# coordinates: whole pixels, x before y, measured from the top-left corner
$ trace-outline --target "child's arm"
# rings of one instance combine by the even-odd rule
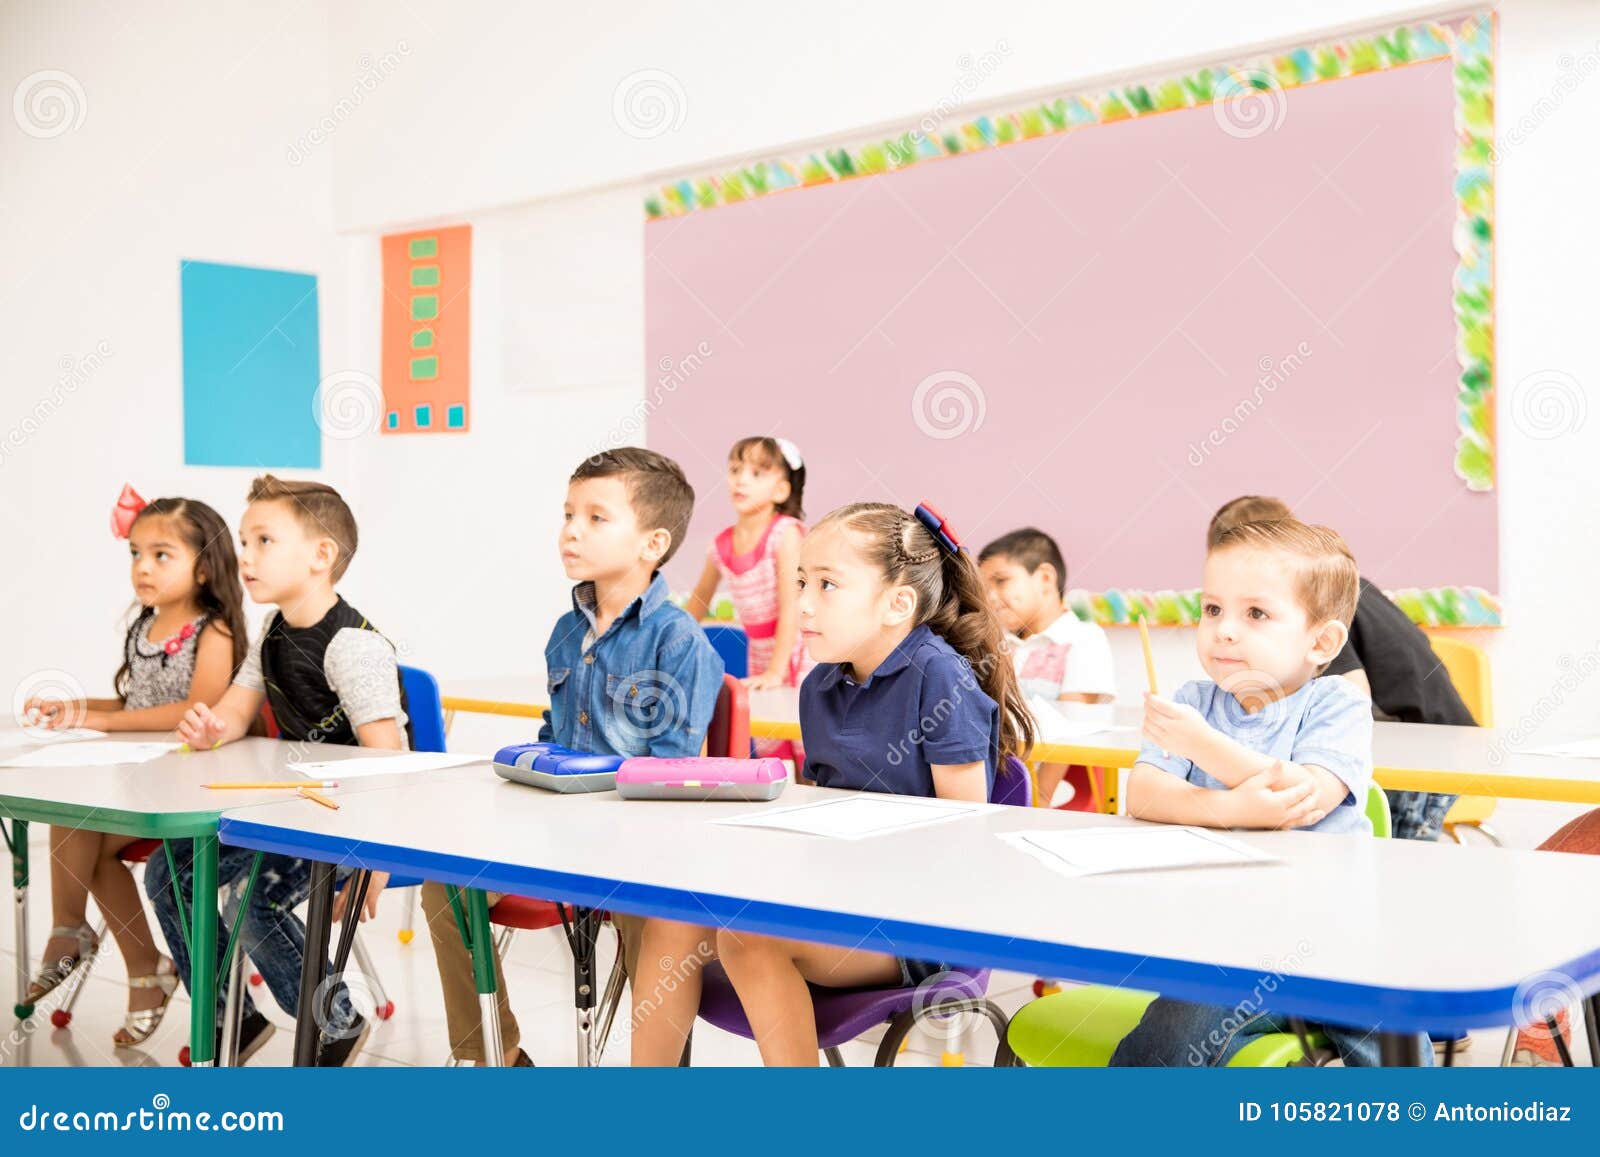
[[[704,566],[702,573],[685,606],[687,613],[698,623],[709,615],[710,603],[716,592],[720,579],[720,571],[716,563],[708,558]]]
[[[936,798],[983,803],[988,799],[986,764],[981,762],[953,765],[930,764]]]
[[[784,685],[787,679],[789,664],[798,631],[798,561],[800,553],[800,534],[791,531],[782,533],[775,552],[778,612],[771,665],[764,673],[755,673],[745,682],[753,689],[768,689]]]
[[[1150,764],[1138,763],[1130,774],[1127,796],[1127,813],[1134,818],[1158,822],[1223,828],[1288,829],[1318,823],[1326,814],[1320,805],[1313,780],[1287,773],[1279,761],[1273,761],[1271,766],[1227,791],[1199,787]]]
[[[709,725],[723,684],[724,665],[699,626],[684,622],[682,630],[675,629],[660,643],[652,679],[665,683],[665,695],[659,695],[671,718],[632,721],[633,725],[642,726],[647,736],[648,754],[653,757],[693,757],[702,754]],[[660,685],[644,688],[657,695],[664,689]],[[619,703],[615,709],[627,714],[629,707]]]
[[[230,686],[213,707],[201,701],[188,709],[176,727],[177,737],[194,751],[203,751],[244,737],[265,700],[265,693],[236,682]]]
[[[177,727],[192,707],[201,704],[219,704],[229,688],[233,673],[232,640],[223,628],[208,624],[201,632],[196,645],[195,669],[187,698],[178,702],[147,708],[128,710],[118,700],[112,710],[97,710],[92,705],[85,717],[84,726],[105,731],[168,731]]]

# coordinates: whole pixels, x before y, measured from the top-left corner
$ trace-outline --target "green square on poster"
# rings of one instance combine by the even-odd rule
[[[186,465],[321,468],[321,430],[314,408],[320,373],[317,278],[310,274],[185,260],[180,267],[183,380],[184,461]]]

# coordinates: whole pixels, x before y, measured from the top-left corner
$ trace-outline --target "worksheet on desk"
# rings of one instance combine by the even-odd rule
[[[1151,827],[1108,826],[1076,829],[1001,833],[999,838],[1064,875],[1075,877],[1126,872],[1258,864],[1278,862],[1272,857],[1235,840],[1206,829],[1173,826]]]
[[[95,741],[43,747],[32,751],[0,758],[0,767],[25,768],[110,766],[143,763],[174,751],[179,744],[171,743],[110,741],[105,743]]]
[[[1517,749],[1519,754],[1565,758],[1600,759],[1600,738],[1570,740],[1540,747]]]
[[[992,809],[993,805],[934,799],[913,799],[861,792],[849,797],[796,806],[768,809],[746,816],[710,821],[721,825],[775,829],[837,839],[858,839],[904,831],[928,825],[966,818]]]
[[[71,728],[51,729],[40,726],[30,726],[15,730],[0,731],[0,750],[29,746],[43,746],[103,739],[107,738],[107,732],[84,728]]]

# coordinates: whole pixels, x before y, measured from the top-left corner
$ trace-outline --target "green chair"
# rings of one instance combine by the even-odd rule
[[[1037,999],[1024,1006],[1012,1018],[1006,1035],[1012,1062],[1034,1067],[1107,1067],[1118,1044],[1135,1028],[1157,993],[1101,986],[1082,986]],[[1309,1060],[1298,1036],[1290,1032],[1264,1035],[1240,1050],[1229,1062],[1228,1067],[1284,1067],[1308,1063],[1317,1064],[1331,1058],[1331,1045],[1321,1034],[1311,1033],[1307,1039],[1316,1055]],[[1389,809],[1382,789],[1374,783],[1367,796],[1366,811],[1377,837],[1388,838],[1391,833]]]

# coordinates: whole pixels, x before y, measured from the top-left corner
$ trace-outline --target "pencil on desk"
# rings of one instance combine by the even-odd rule
[[[339,781],[314,781],[297,780],[293,781],[223,782],[203,784],[208,789],[249,789],[254,790],[277,789],[296,790],[302,788],[317,788],[334,789],[339,787]]]
[[[339,810],[340,805],[332,800],[305,786],[301,786],[297,789],[299,795],[332,810]]]
[[[1147,627],[1145,614],[1141,611],[1137,617],[1137,621],[1146,669],[1150,694],[1159,695],[1159,688],[1156,673],[1151,642]]]

